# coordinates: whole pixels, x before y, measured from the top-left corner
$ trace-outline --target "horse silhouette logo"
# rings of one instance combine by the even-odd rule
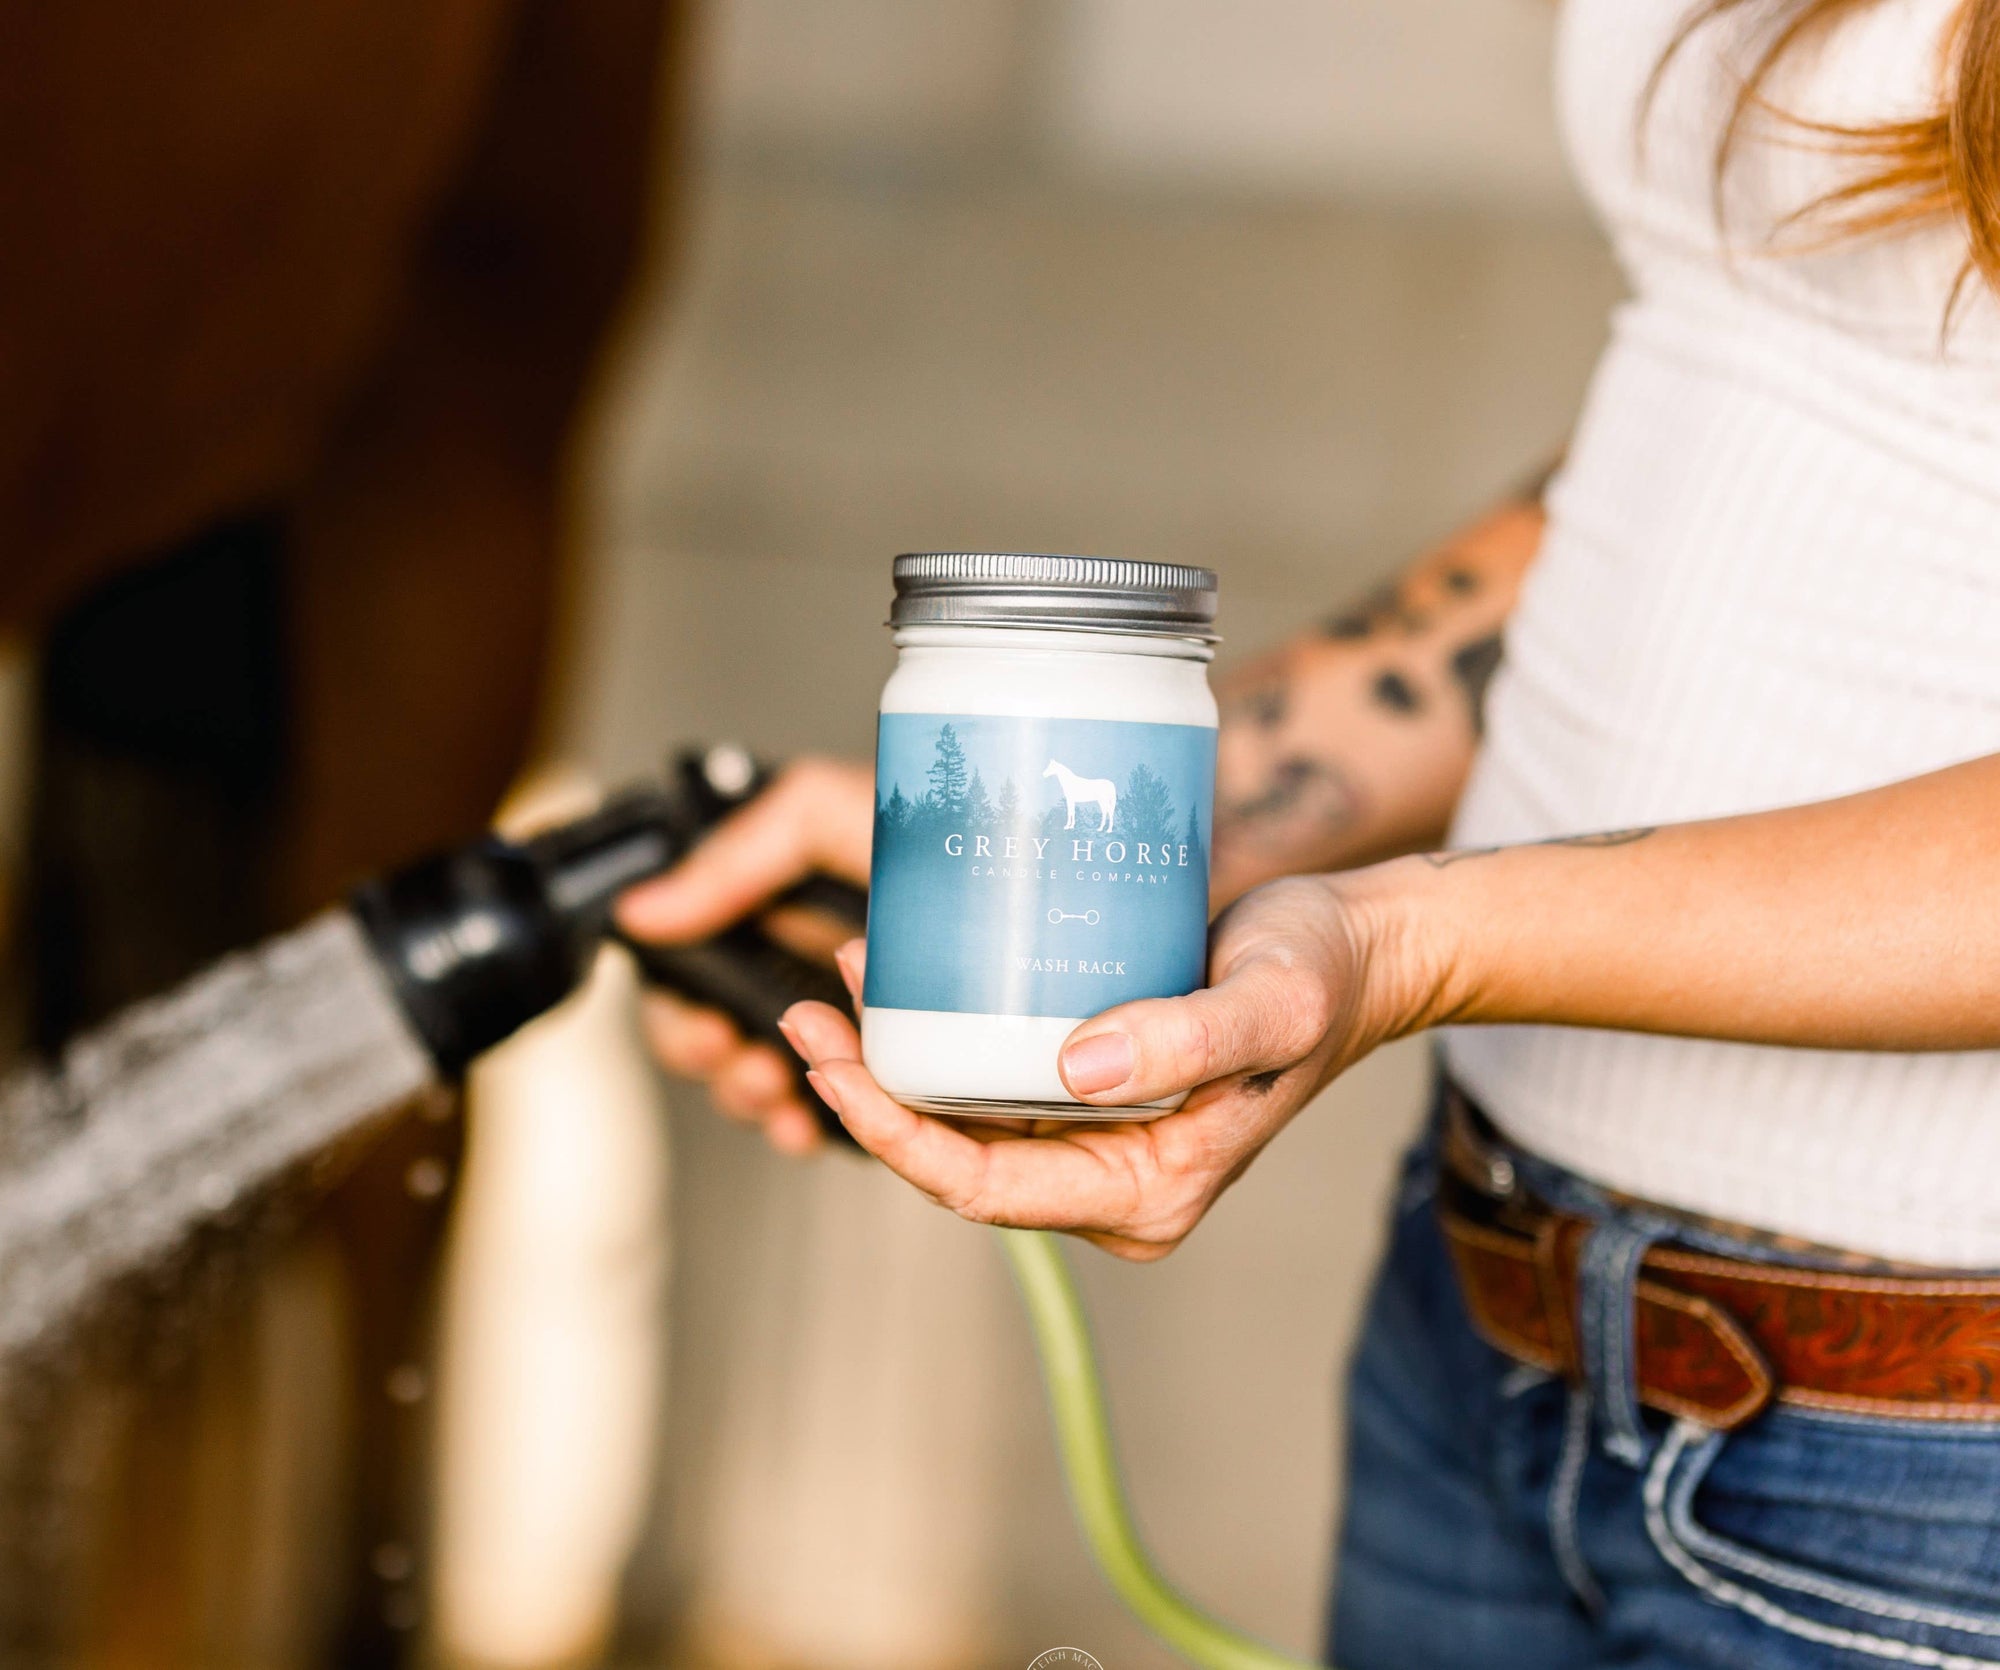
[[[1064,829],[1074,829],[1078,804],[1094,804],[1100,812],[1102,832],[1110,833],[1114,826],[1117,797],[1116,785],[1112,779],[1093,779],[1080,776],[1052,758],[1045,767],[1044,778],[1056,777],[1068,809]]]

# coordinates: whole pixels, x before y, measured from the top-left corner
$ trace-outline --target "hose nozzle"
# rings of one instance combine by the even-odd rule
[[[712,826],[761,791],[769,776],[745,750],[728,744],[678,754],[664,785],[643,785],[619,792],[592,814],[519,843],[490,836],[415,863],[357,888],[350,903],[402,1005],[442,1072],[457,1077],[473,1059],[564,999],[585,977],[598,944],[614,934],[610,913],[619,893],[679,862]],[[838,975],[784,949],[753,923],[743,923],[698,946],[658,946],[626,940],[647,980],[727,1012],[747,1036],[784,1045],[775,1021],[792,1002],[810,997],[848,1006]],[[866,894],[821,877],[803,889],[812,903],[861,924]],[[829,1109],[821,1122],[841,1131]]]

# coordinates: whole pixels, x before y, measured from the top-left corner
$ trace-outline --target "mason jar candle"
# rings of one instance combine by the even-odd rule
[[[862,1038],[865,1063],[886,1092],[912,1108],[967,1117],[1152,1118],[1175,1103],[1111,1110],[1078,1103],[1063,1086],[1056,1064],[1062,1042],[1082,1020],[1129,999],[1184,995],[1203,984],[1218,709],[1206,678],[1215,640],[1217,577],[1205,568],[1061,555],[930,551],[896,557],[891,625],[899,657],[881,700]]]

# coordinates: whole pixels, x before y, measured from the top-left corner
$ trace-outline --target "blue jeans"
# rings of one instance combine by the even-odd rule
[[[1587,1387],[1575,1388],[1498,1353],[1472,1331],[1434,1213],[1435,1163],[1426,1146],[1411,1158],[1352,1372],[1346,1506],[1329,1625],[1329,1660],[1343,1670],[1710,1670],[1853,1670],[1894,1665],[1966,1670],[2000,1668],[2000,1425],[1853,1418],[1778,1405],[1729,1436],[1638,1410],[1618,1376],[1620,1327],[1606,1322]],[[1577,1179],[1546,1173],[1539,1178],[1598,1220],[1579,1307],[1613,1318],[1642,1246],[1665,1228],[1609,1206]]]

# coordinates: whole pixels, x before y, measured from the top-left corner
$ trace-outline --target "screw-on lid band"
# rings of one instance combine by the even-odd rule
[[[1215,641],[1218,588],[1216,573],[1200,567],[1055,554],[979,552],[925,552],[899,555],[893,565],[895,596],[890,622],[893,627],[920,625],[1008,626],[1081,631],[1124,632]]]

